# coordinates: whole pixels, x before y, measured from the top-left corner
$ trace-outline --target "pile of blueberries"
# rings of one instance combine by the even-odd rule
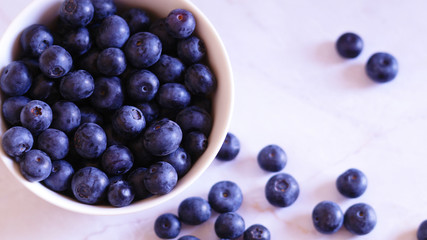
[[[0,86],[3,98],[2,115],[9,128],[2,136],[3,151],[19,164],[22,175],[31,182],[40,182],[50,189],[70,196],[85,204],[110,204],[116,207],[122,207],[140,199],[169,193],[206,149],[212,126],[211,107],[211,98],[216,89],[216,79],[207,64],[205,44],[194,33],[196,22],[191,12],[183,9],[172,10],[165,18],[155,19],[148,12],[138,8],[118,8],[112,0],[65,0],[60,6],[57,21],[51,28],[41,24],[35,24],[26,28],[20,36],[20,56],[5,67],[0,77]]]

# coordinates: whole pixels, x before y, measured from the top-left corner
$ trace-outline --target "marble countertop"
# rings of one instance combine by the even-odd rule
[[[270,229],[273,239],[378,239],[407,240],[416,239],[417,226],[427,217],[427,40],[425,15],[426,1],[371,0],[349,1],[328,0],[318,1],[302,0],[296,1],[284,0],[257,1],[253,0],[192,0],[209,18],[221,36],[228,51],[235,76],[235,107],[230,129],[241,141],[241,151],[236,160],[229,162],[215,161],[196,183],[171,201],[149,210],[124,216],[89,216],[66,211],[41,200],[14,180],[4,167],[0,167],[0,239],[83,239],[87,240],[110,239],[157,239],[153,230],[153,223],[158,215],[168,212],[176,213],[179,201],[191,196],[206,197],[210,187],[219,180],[232,180],[240,186],[244,195],[244,202],[238,212],[246,221],[246,227],[259,222]],[[360,202],[368,203],[376,210],[378,222],[374,230],[367,236],[355,236],[343,229],[332,235],[318,234],[312,225],[311,212],[314,206],[323,199],[337,202],[344,211],[352,204]],[[264,184],[273,174],[262,171],[256,164],[256,155],[261,148],[272,143],[282,146],[288,154],[288,163],[283,171],[294,176],[300,184],[301,192],[296,202],[289,208],[274,208],[264,198]],[[400,69],[396,79],[386,84],[378,84],[368,80],[363,68],[370,55],[379,51],[389,52],[397,58]],[[336,177],[350,167],[360,168],[367,175],[369,183],[366,193],[357,199],[346,199],[339,194],[335,186]],[[361,55],[354,60],[342,60],[334,49],[335,40],[345,31],[354,31],[364,39],[365,47]],[[0,35],[12,20],[31,0],[0,1]],[[217,239],[213,229],[214,222],[218,214],[214,213],[209,221],[197,227],[184,226],[181,234],[192,234],[202,239]]]

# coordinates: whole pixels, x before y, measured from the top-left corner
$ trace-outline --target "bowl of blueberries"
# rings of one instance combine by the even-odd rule
[[[186,0],[35,0],[16,17],[0,39],[0,46],[3,52],[0,56],[0,82],[2,110],[1,127],[1,161],[15,179],[40,198],[64,209],[85,214],[106,215],[132,213],[153,207],[174,197],[192,184],[205,171],[216,156],[226,137],[233,108],[233,79],[230,63],[224,46],[214,27],[198,8]]]

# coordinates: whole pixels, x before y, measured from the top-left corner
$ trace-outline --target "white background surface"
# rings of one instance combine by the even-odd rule
[[[243,189],[244,201],[238,212],[245,219],[247,227],[258,222],[270,228],[272,239],[381,239],[404,240],[416,239],[416,230],[420,222],[427,218],[427,173],[427,40],[425,15],[426,1],[371,0],[349,1],[327,0],[321,1],[297,0],[281,0],[259,1],[253,0],[192,0],[207,15],[221,36],[228,51],[234,72],[236,90],[235,107],[230,131],[240,138],[242,148],[238,158],[231,162],[215,161],[197,183],[171,201],[148,211],[124,216],[88,216],[62,210],[41,200],[18,184],[4,168],[0,168],[0,239],[157,239],[153,231],[153,222],[158,215],[168,212],[176,213],[179,202],[188,196],[199,196],[206,198],[210,187],[219,180],[233,180]],[[335,200],[344,210],[354,203],[367,202],[377,211],[378,224],[369,235],[357,237],[342,229],[334,235],[323,235],[316,232],[311,221],[311,210],[321,200]],[[281,209],[270,206],[264,197],[264,184],[273,174],[262,171],[256,164],[256,155],[261,148],[272,143],[282,146],[288,154],[288,163],[284,171],[294,176],[300,184],[300,196],[293,206]],[[395,55],[399,62],[399,74],[394,81],[384,84],[376,84],[369,80],[364,73],[364,65],[370,55],[378,51],[385,51]],[[357,199],[347,199],[339,195],[335,187],[336,177],[350,167],[360,168],[367,175],[369,183],[366,193]],[[344,31],[354,31],[364,39],[365,47],[361,55],[355,60],[342,60],[334,50],[334,42]],[[10,22],[29,1],[25,0],[0,1],[0,35]],[[182,234],[193,234],[201,239],[216,239],[213,224],[218,214],[214,213],[209,221],[197,227],[183,226]]]

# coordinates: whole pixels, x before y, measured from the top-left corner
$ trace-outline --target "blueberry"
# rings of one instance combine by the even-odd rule
[[[340,56],[344,58],[354,58],[358,56],[361,52],[363,48],[364,44],[363,41],[360,36],[354,33],[348,32],[341,35],[336,42],[336,48]]]
[[[98,50],[95,48],[91,48],[88,52],[84,54],[76,64],[77,64],[79,68],[87,71],[94,77],[101,75],[97,68],[97,59],[99,55],[99,50]]]
[[[417,230],[417,240],[427,240],[427,220],[424,220],[419,226]]]
[[[109,16],[114,15],[117,9],[116,5],[115,5],[113,0],[91,0],[92,3],[94,7],[94,12],[93,21],[96,22],[102,21],[105,18]]]
[[[57,85],[55,80],[48,77],[42,74],[40,74],[35,77],[31,86],[28,92],[29,97],[35,100],[40,100],[44,101],[48,103],[52,101],[58,101],[61,97],[58,90]]]
[[[210,205],[215,211],[219,213],[232,212],[236,211],[241,205],[243,200],[243,196],[242,192],[240,188],[236,183],[229,181],[220,181],[213,185],[209,191],[208,196],[208,200]]]
[[[32,57],[39,57],[42,52],[47,48],[53,44],[53,37],[48,28],[41,24],[33,24],[26,28],[25,28],[20,37],[20,44],[24,53]]]
[[[276,145],[272,144],[274,145],[269,145],[265,147],[259,152],[257,157],[257,161],[260,167],[264,170],[271,172],[276,172],[280,171],[286,166],[287,160],[287,156],[285,152],[280,146]]]
[[[47,154],[40,150],[34,149],[25,153],[24,157],[23,157],[19,163],[20,165],[20,170],[22,174],[28,181],[33,182],[37,182],[41,181],[45,179],[50,175],[52,166],[51,160]]]
[[[178,148],[177,150],[168,155],[162,157],[161,160],[170,163],[175,169],[178,175],[178,178],[180,178],[186,174],[189,170],[191,167],[191,159],[189,155],[187,154],[183,148]]]
[[[101,163],[103,169],[106,174],[111,175],[121,175],[126,173],[130,170],[133,165],[134,160],[132,154],[129,149],[125,146],[119,145],[112,145],[106,149],[102,155]]]
[[[159,81],[157,77],[151,72],[147,70],[140,70],[133,73],[129,78],[127,82],[127,93],[129,97],[136,101],[141,101],[148,102],[154,98],[159,88]]]
[[[121,74],[125,71],[127,65],[126,62],[125,56],[123,52],[123,51],[118,48],[116,48],[110,47],[112,48],[107,48],[101,51],[98,56],[97,61],[97,67],[98,71],[107,76],[117,76]]]
[[[95,80],[95,88],[93,93],[90,98],[91,103],[94,108],[98,108],[102,109],[113,110],[120,108],[123,104],[124,96],[121,85],[120,79],[116,77],[100,77]]]
[[[127,136],[117,134],[115,130],[113,128],[112,124],[108,124],[104,126],[103,127],[107,137],[107,146],[118,145],[127,145],[130,138]]]
[[[194,160],[199,158],[204,152],[206,149],[208,145],[208,140],[206,136],[201,132],[197,131],[193,131],[186,134],[184,141],[184,146],[185,150],[189,153]]]
[[[105,133],[103,129],[98,125],[94,123],[86,123],[81,125],[76,131],[74,135],[74,145],[75,149],[80,156],[84,158],[91,159],[99,157],[105,150],[107,146],[107,138]]]
[[[144,199],[152,195],[147,189],[145,186],[144,181],[145,176],[148,172],[148,169],[143,167],[139,167],[141,168],[137,168],[130,172],[127,179],[129,184],[133,187],[135,194],[135,199]]]
[[[270,240],[271,237],[270,232],[266,227],[260,224],[255,224],[253,225],[252,225],[248,228],[245,231],[243,235],[243,240]]]
[[[388,53],[383,52],[379,52],[374,54],[369,58],[365,69],[367,74],[373,81],[381,83],[386,82],[393,80],[396,76],[398,72],[398,63],[395,57]]]
[[[134,198],[135,194],[133,188],[126,181],[122,180],[118,180],[116,181],[112,180],[111,183],[108,188],[108,194],[107,192],[108,201],[112,206],[117,207],[122,207],[130,205]]]
[[[216,156],[217,159],[224,161],[228,161],[232,160],[236,158],[240,150],[240,142],[238,138],[233,134],[229,132],[228,132],[222,145],[217,155]]]
[[[95,86],[94,80],[90,73],[84,70],[80,70],[76,71],[70,72],[62,78],[59,87],[61,95],[66,99],[70,101],[77,101],[88,98],[93,93]]]
[[[353,168],[351,168],[346,171],[339,176],[336,181],[336,185],[339,192],[343,195],[350,198],[356,198],[362,195],[365,191],[367,187],[367,178],[363,172],[357,169]]]
[[[39,57],[39,65],[41,70],[47,77],[52,78],[58,78],[62,77],[69,72],[73,64],[72,58],[69,52],[60,46],[56,45],[52,45],[45,50]]]
[[[359,235],[363,235],[367,234],[373,230],[376,224],[377,220],[376,214],[374,210],[370,205],[363,203],[353,204],[350,208],[348,208],[344,215],[344,225],[347,230],[354,234]]]
[[[9,129],[5,132],[4,133],[2,137],[2,145],[3,149],[6,153],[8,155],[13,158],[22,156],[24,153],[28,152],[32,148],[34,141],[33,137],[30,131],[23,127],[17,126],[16,126]]]
[[[144,177],[144,184],[147,190],[151,193],[157,195],[163,195],[168,193],[176,186],[178,178],[177,173],[173,166],[166,162],[160,161],[153,164],[149,167],[148,171]]]
[[[284,173],[280,173],[271,177],[266,184],[265,189],[265,195],[268,202],[274,206],[279,207],[287,207],[291,205],[295,202],[299,195],[299,186],[295,178],[288,174]]]
[[[22,109],[20,115],[20,120],[23,126],[35,134],[39,134],[41,132],[45,130],[51,125],[52,121],[52,110],[49,105],[42,101],[38,100],[32,100],[25,105]]]
[[[61,5],[60,9],[59,14],[60,19],[69,25],[73,27],[83,27],[89,24],[93,17],[94,13],[94,8],[92,2],[89,0],[65,0]]]
[[[165,213],[165,214],[160,215],[156,220],[154,224],[154,230],[156,234],[159,238],[166,239],[170,239],[174,238],[178,236],[181,230],[181,223],[177,216],[173,214],[169,213]]]
[[[190,37],[182,40],[178,42],[177,47],[177,53],[180,59],[185,63],[190,65],[201,61],[201,60],[206,54],[206,48],[204,42],[199,38],[195,36]]]
[[[210,133],[212,128],[212,118],[210,114],[202,108],[195,106],[191,106],[185,108],[178,113],[176,117],[176,122],[181,128],[184,134],[193,131],[199,131],[203,133],[208,137]]]
[[[81,117],[80,110],[73,102],[65,101],[61,101],[54,103],[52,107],[53,115],[53,119],[51,127],[54,128],[58,129],[66,133],[70,133],[80,126]]]
[[[159,160],[158,157],[153,156],[150,152],[148,152],[144,145],[144,139],[143,141],[144,135],[142,134],[135,139],[129,142],[128,146],[133,154],[134,156],[134,162],[136,166],[148,167],[155,162]]]
[[[71,183],[71,187],[73,194],[77,200],[83,203],[90,204],[95,204],[104,198],[108,188],[109,184],[109,180],[106,174],[97,168],[95,167],[85,167],[78,170],[73,176]]]
[[[3,92],[7,95],[12,96],[20,96],[26,93],[30,89],[32,82],[32,77],[27,67],[24,63],[17,61],[13,61],[6,66],[3,71],[0,77],[0,87]]]
[[[182,236],[177,240],[200,240],[200,239],[194,236],[190,235],[184,235],[186,236]]]
[[[226,212],[228,213],[223,213],[219,215],[215,222],[214,227],[216,235],[220,238],[230,239],[234,239],[239,237],[242,236],[245,230],[245,223],[243,218],[238,214],[234,212]]]
[[[136,68],[146,68],[151,66],[156,63],[159,59],[162,51],[162,45],[158,37],[152,33],[146,32],[139,32],[132,35],[129,39],[124,47],[124,51],[127,58],[130,64]]]
[[[185,67],[183,63],[177,58],[172,57],[164,54],[160,56],[160,59],[150,68],[153,72],[158,78],[161,83],[182,82],[185,70]]]
[[[69,150],[69,140],[66,134],[63,132],[59,130],[55,129],[47,129],[41,133],[38,137],[37,142],[37,147],[41,150],[48,154],[51,159],[54,160],[64,159],[67,154],[68,154]]]
[[[211,214],[211,208],[208,202],[204,199],[200,197],[190,197],[185,199],[179,204],[178,211],[178,215],[181,221],[186,224],[191,225],[197,225],[201,224],[205,222],[210,218]]]
[[[158,118],[159,114],[159,108],[157,103],[153,101],[149,101],[151,102],[146,102],[138,103],[135,105],[143,114],[147,124],[149,124]]]
[[[191,93],[195,95],[205,96],[209,96],[215,91],[216,87],[216,80],[209,68],[205,65],[197,63],[198,64],[194,64],[187,68],[185,75],[185,85],[189,91]]]
[[[84,106],[80,108],[81,118],[81,124],[86,123],[95,123],[99,125],[103,125],[104,121],[102,115],[96,111],[96,110],[91,107],[87,106]]]
[[[143,139],[145,148],[152,154],[156,156],[164,156],[176,151],[180,144],[182,139],[182,132],[178,124],[171,120],[165,118],[160,120],[155,121],[145,130]]]
[[[61,192],[65,191],[70,188],[71,182],[74,172],[72,165],[68,162],[64,160],[57,160],[52,162],[52,167],[50,175],[43,182],[45,186],[52,190],[57,192]]]
[[[130,33],[133,34],[138,32],[142,32],[147,31],[150,25],[150,18],[147,12],[141,9],[137,8],[132,8],[130,9],[129,9],[123,13],[123,17],[129,25]]]
[[[2,111],[4,119],[10,124],[13,125],[19,125],[20,123],[20,113],[22,109],[30,100],[30,99],[24,96],[17,96],[15,97],[11,97],[4,100],[2,107]]]
[[[162,18],[155,21],[151,24],[148,31],[156,35],[160,39],[162,46],[162,52],[166,54],[175,54],[176,52],[177,39],[176,39],[169,34],[166,27],[165,20],[166,19]]]
[[[102,49],[109,48],[109,47],[120,48],[125,44],[128,39],[130,35],[129,27],[125,20],[119,16],[115,15],[110,16],[105,18],[99,27],[98,32],[96,39],[97,46]]]
[[[122,136],[130,137],[134,137],[140,134],[145,127],[146,123],[144,117],[142,113],[137,107],[125,105],[116,111],[112,119],[112,124],[114,131],[118,134]]]
[[[196,24],[196,23],[195,19],[191,12],[188,11],[184,9],[173,9],[168,15],[165,20],[166,27],[170,35],[171,35],[176,38],[186,38],[190,36],[193,32],[195,28]]]
[[[73,29],[67,31],[62,37],[61,46],[62,46],[71,54],[77,56],[83,55],[85,53],[91,48],[92,44],[92,42],[88,28],[82,27],[81,28]]]
[[[312,213],[312,218],[313,224],[317,231],[321,233],[327,234],[331,234],[336,232],[342,227],[344,220],[344,216],[342,211],[340,207],[336,203],[329,201],[322,201],[316,205]]]
[[[34,77],[41,73],[39,66],[39,64],[38,59],[36,59],[28,57],[23,57],[25,58],[22,58],[18,61],[23,63],[27,68],[30,74],[30,76]]]
[[[161,85],[158,91],[157,101],[160,106],[164,108],[176,109],[180,109],[184,108],[190,103],[191,99],[191,95],[184,85],[183,85],[179,83],[167,83],[162,85]]]

